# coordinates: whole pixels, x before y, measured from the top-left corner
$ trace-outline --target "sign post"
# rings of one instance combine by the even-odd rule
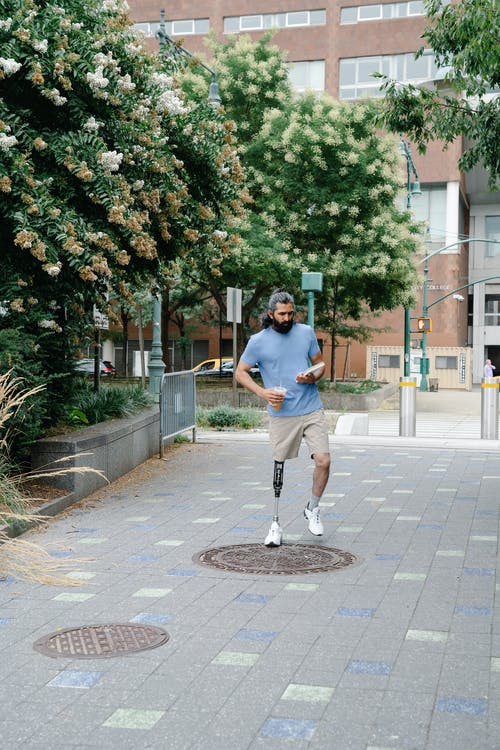
[[[232,384],[233,406],[237,406],[236,374],[237,356],[237,324],[242,322],[242,290],[238,288],[227,287],[227,321],[233,323],[233,377]]]

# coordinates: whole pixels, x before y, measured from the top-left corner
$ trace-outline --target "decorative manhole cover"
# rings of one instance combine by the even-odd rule
[[[52,657],[89,658],[103,658],[119,656],[155,648],[164,644],[170,639],[168,633],[160,628],[148,625],[128,623],[124,624],[115,624],[93,625],[64,629],[40,638],[33,645],[34,649],[45,655]]]
[[[193,561],[216,568],[254,574],[293,575],[324,572],[341,569],[359,563],[360,559],[352,553],[332,548],[303,544],[283,545],[279,547],[269,548],[261,544],[244,544],[208,549],[194,556]]]

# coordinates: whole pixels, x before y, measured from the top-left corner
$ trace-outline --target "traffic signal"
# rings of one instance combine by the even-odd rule
[[[417,330],[420,332],[432,332],[432,319],[430,318],[426,318],[422,317],[417,319]]]

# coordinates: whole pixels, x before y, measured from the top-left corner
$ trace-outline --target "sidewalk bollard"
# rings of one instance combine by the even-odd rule
[[[490,377],[482,378],[481,387],[481,439],[487,439],[498,440],[498,413],[499,385],[497,379]]]
[[[416,382],[415,377],[406,376],[400,378],[400,406],[399,429],[399,435],[406,437],[414,437],[416,433]]]

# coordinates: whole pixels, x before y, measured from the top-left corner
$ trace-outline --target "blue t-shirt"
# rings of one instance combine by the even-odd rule
[[[309,365],[309,359],[320,351],[313,329],[307,325],[296,323],[287,334],[278,333],[270,326],[251,337],[241,357],[242,361],[251,366],[258,364],[264,384],[268,388],[279,385],[286,387],[287,391],[281,410],[277,411],[268,405],[267,410],[270,415],[278,417],[305,415],[323,407],[321,402],[316,384],[300,384],[295,381],[297,374],[304,371]]]

